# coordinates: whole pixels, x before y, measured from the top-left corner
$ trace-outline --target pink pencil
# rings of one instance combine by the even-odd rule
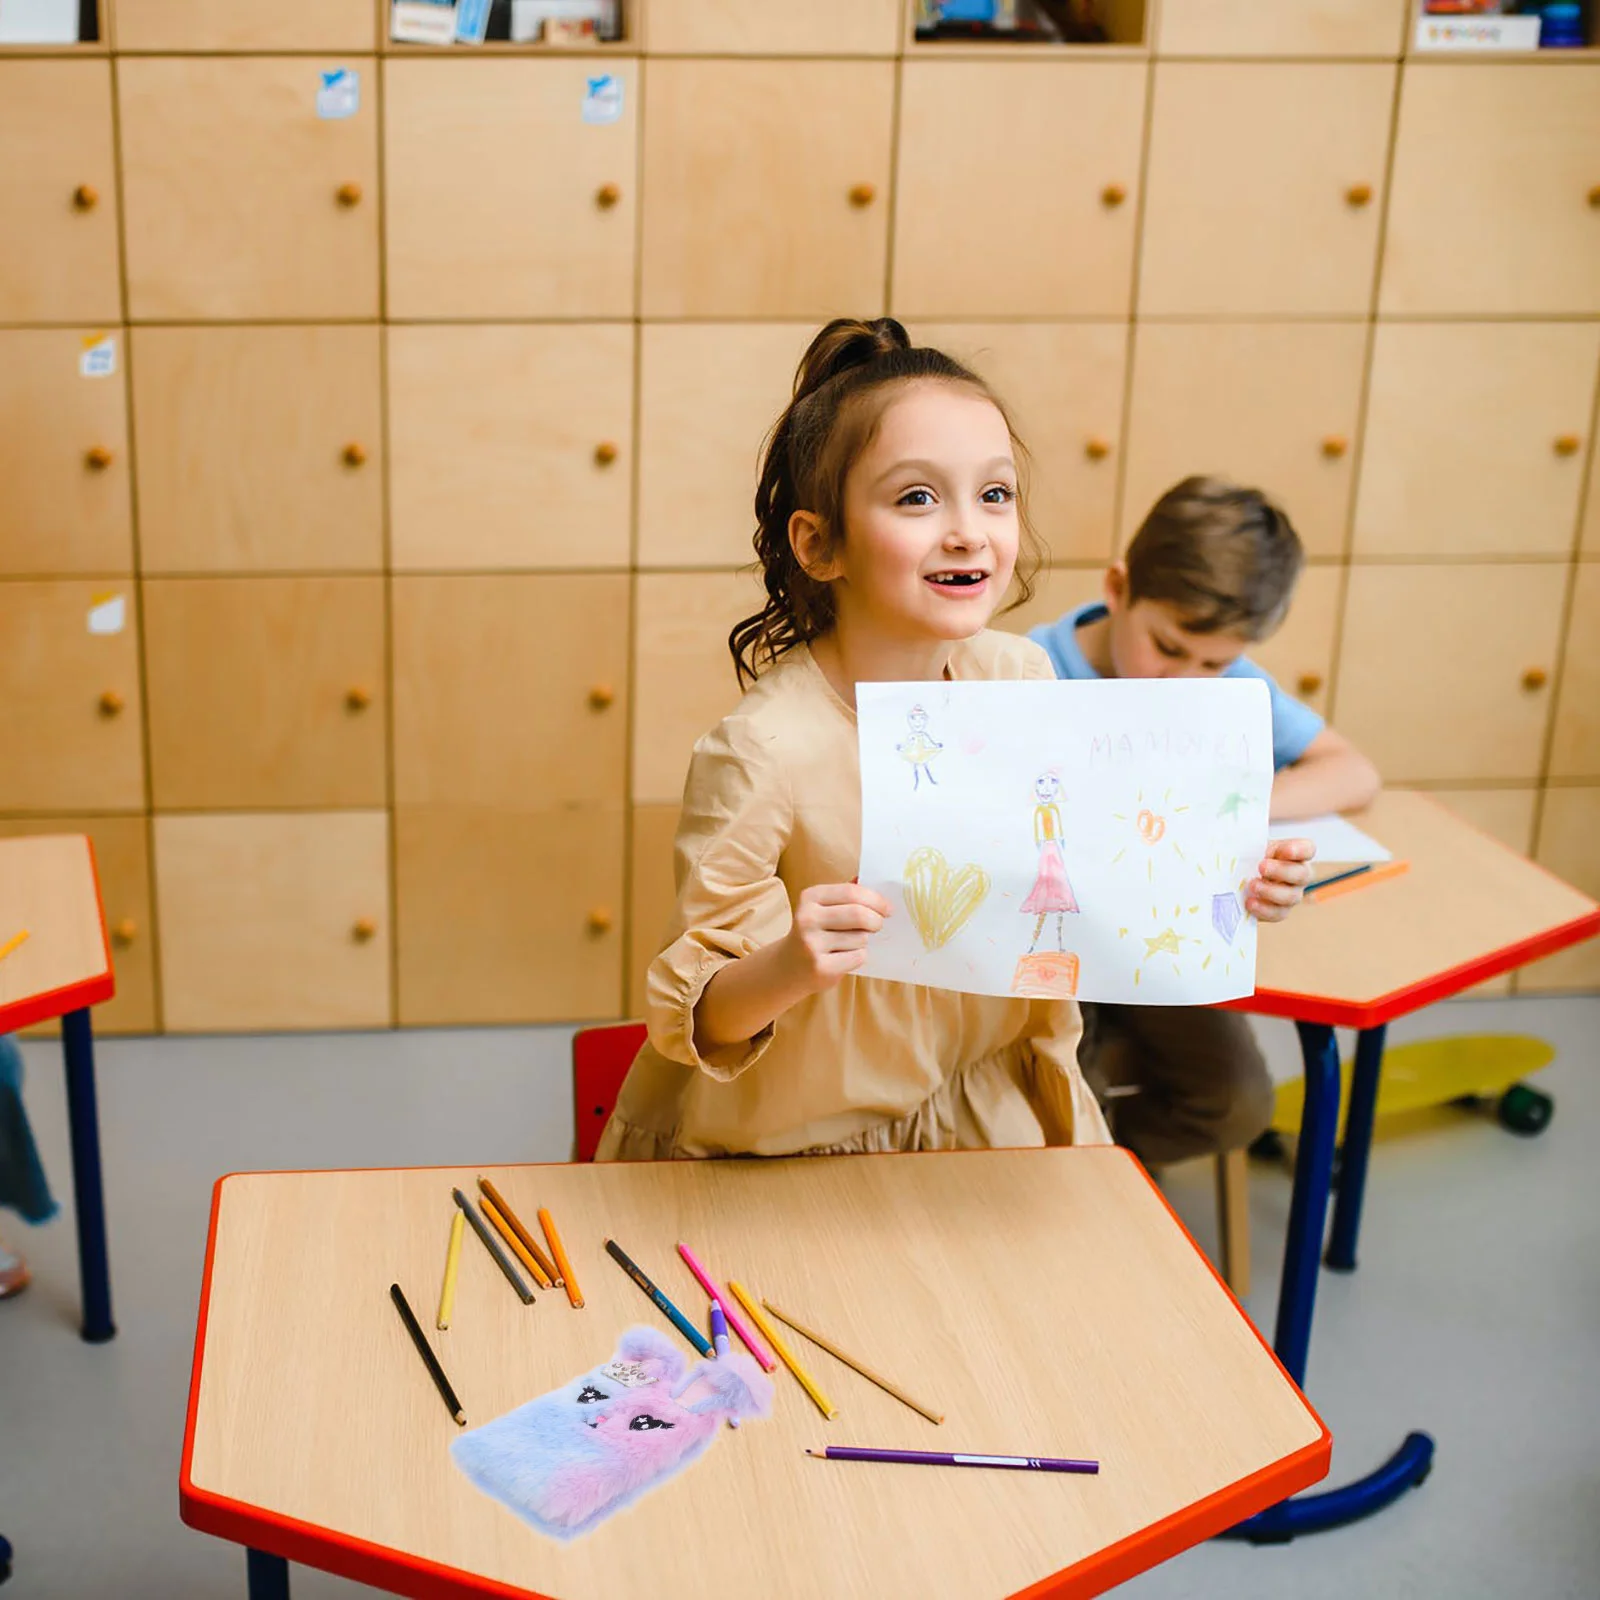
[[[763,1369],[769,1372],[776,1370],[776,1362],[725,1298],[716,1288],[705,1269],[688,1246],[680,1242],[677,1246],[678,1252],[697,1281],[713,1302],[721,1306],[727,1322]]]

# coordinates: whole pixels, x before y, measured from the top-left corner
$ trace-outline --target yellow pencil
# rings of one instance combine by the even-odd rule
[[[439,1330],[447,1330],[449,1326],[455,1293],[461,1244],[465,1221],[464,1213],[458,1208],[453,1216],[447,1251],[447,1255],[436,1324]]]
[[[801,1365],[749,1294],[739,1282],[730,1280],[728,1286],[744,1308],[772,1349],[789,1369],[825,1417],[831,1419],[837,1414],[836,1409]]]
[[[549,1211],[540,1207],[537,1212],[537,1218],[542,1228],[572,1307],[579,1309],[584,1308],[584,1300],[578,1286],[562,1242]]]
[[[7,957],[23,944],[30,936],[29,930],[24,928],[0,947],[0,959]]]

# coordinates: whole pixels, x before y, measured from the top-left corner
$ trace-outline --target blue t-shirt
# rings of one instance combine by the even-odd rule
[[[1281,769],[1298,761],[1325,724],[1320,714],[1285,693],[1271,675],[1245,657],[1239,657],[1219,675],[1224,678],[1249,677],[1264,681],[1269,691],[1273,731],[1273,752],[1275,769]],[[1082,624],[1097,621],[1108,614],[1104,602],[1089,602],[1074,609],[1054,623],[1033,628],[1028,636],[1049,654],[1058,679],[1077,680],[1095,679],[1100,676],[1086,658],[1077,640],[1077,628]]]

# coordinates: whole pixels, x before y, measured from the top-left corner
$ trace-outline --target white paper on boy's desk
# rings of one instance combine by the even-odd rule
[[[1151,1004],[1201,1004],[1247,995],[1255,989],[1256,923],[1244,911],[1244,890],[1263,858],[1273,771],[1269,698],[1259,679],[863,683],[856,687],[863,804],[860,882],[887,896],[894,913],[871,941],[864,975],[975,993]]]
[[[1344,817],[1336,814],[1329,814],[1299,821],[1272,823],[1268,835],[1273,839],[1300,838],[1310,839],[1316,847],[1316,858],[1319,868],[1326,863],[1350,864],[1382,862],[1392,859],[1391,852]]]

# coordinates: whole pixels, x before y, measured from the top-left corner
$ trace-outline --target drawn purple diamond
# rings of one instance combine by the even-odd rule
[[[1237,894],[1230,891],[1225,893],[1217,893],[1212,896],[1212,920],[1214,928],[1228,944],[1232,944],[1234,936],[1242,919],[1242,913]]]

